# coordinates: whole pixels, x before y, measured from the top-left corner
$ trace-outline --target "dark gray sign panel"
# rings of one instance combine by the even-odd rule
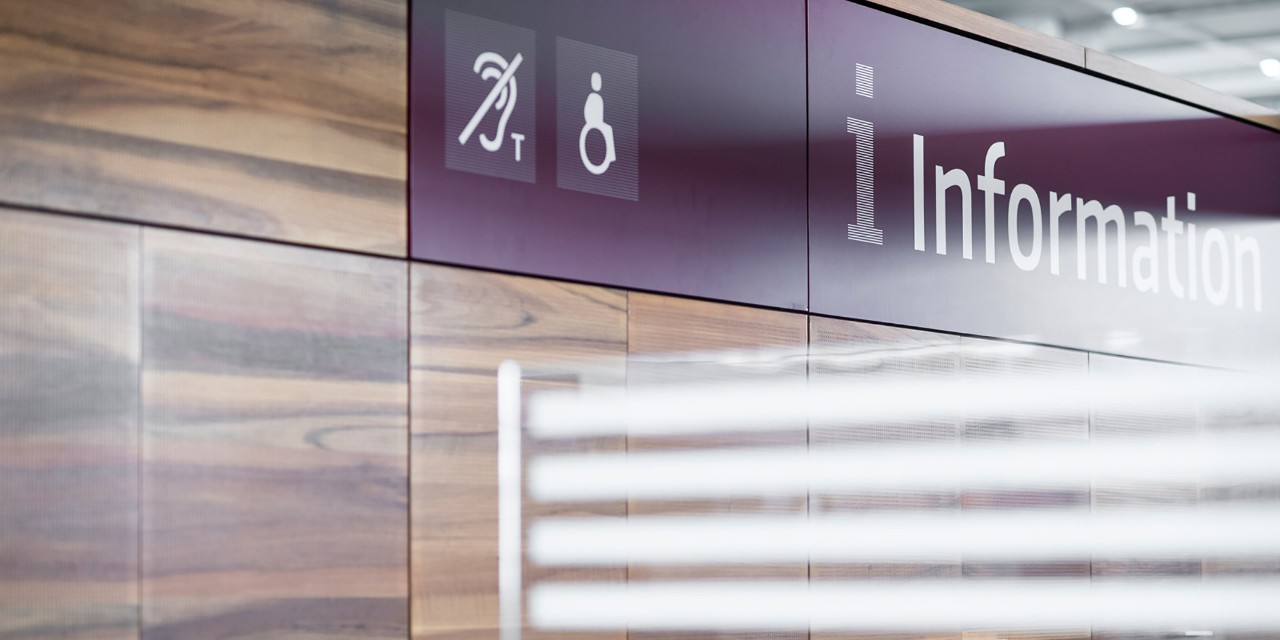
[[[731,2],[672,0],[527,0],[522,2],[445,0],[413,4],[411,56],[411,254],[413,258],[792,309],[806,308],[806,244],[805,7],[801,0],[738,0]]]
[[[1137,356],[1210,364],[1253,366],[1280,353],[1280,137],[1273,132],[844,0],[809,0],[810,255],[811,310],[819,313]]]

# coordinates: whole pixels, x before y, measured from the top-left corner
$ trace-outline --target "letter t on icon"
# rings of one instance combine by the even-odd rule
[[[515,144],[515,162],[521,162],[521,144],[525,138],[524,134],[512,133],[509,135]]]

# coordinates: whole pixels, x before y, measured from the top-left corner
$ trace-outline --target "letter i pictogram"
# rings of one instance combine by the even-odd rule
[[[846,131],[855,136],[856,163],[856,223],[848,225],[848,239],[860,242],[879,245],[883,245],[883,231],[875,227],[874,212],[874,127],[872,122],[847,116],[846,121]],[[874,68],[869,65],[855,64],[855,95],[870,99],[874,97]]]

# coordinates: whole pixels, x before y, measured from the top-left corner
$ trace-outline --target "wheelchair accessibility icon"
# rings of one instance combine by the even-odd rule
[[[556,184],[559,188],[633,201],[639,198],[639,87],[638,60],[635,55],[559,37],[556,42]]]
[[[585,168],[594,175],[601,175],[605,173],[616,159],[616,153],[612,126],[606,123],[604,119],[604,103],[600,92],[602,88],[602,78],[600,72],[592,72],[591,77],[592,93],[588,96],[583,109],[585,124],[580,132],[578,146],[581,160]],[[594,163],[589,156],[587,150],[587,138],[592,131],[598,131],[604,138],[606,149],[605,158],[599,163]]]

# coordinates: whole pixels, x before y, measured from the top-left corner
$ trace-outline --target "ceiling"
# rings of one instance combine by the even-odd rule
[[[1268,58],[1280,59],[1280,0],[949,0],[954,4],[1131,60],[1146,67],[1280,110],[1280,77],[1265,76],[1259,63]],[[1117,23],[1111,13],[1124,5],[1133,8],[1140,16],[1137,24],[1125,27]]]

